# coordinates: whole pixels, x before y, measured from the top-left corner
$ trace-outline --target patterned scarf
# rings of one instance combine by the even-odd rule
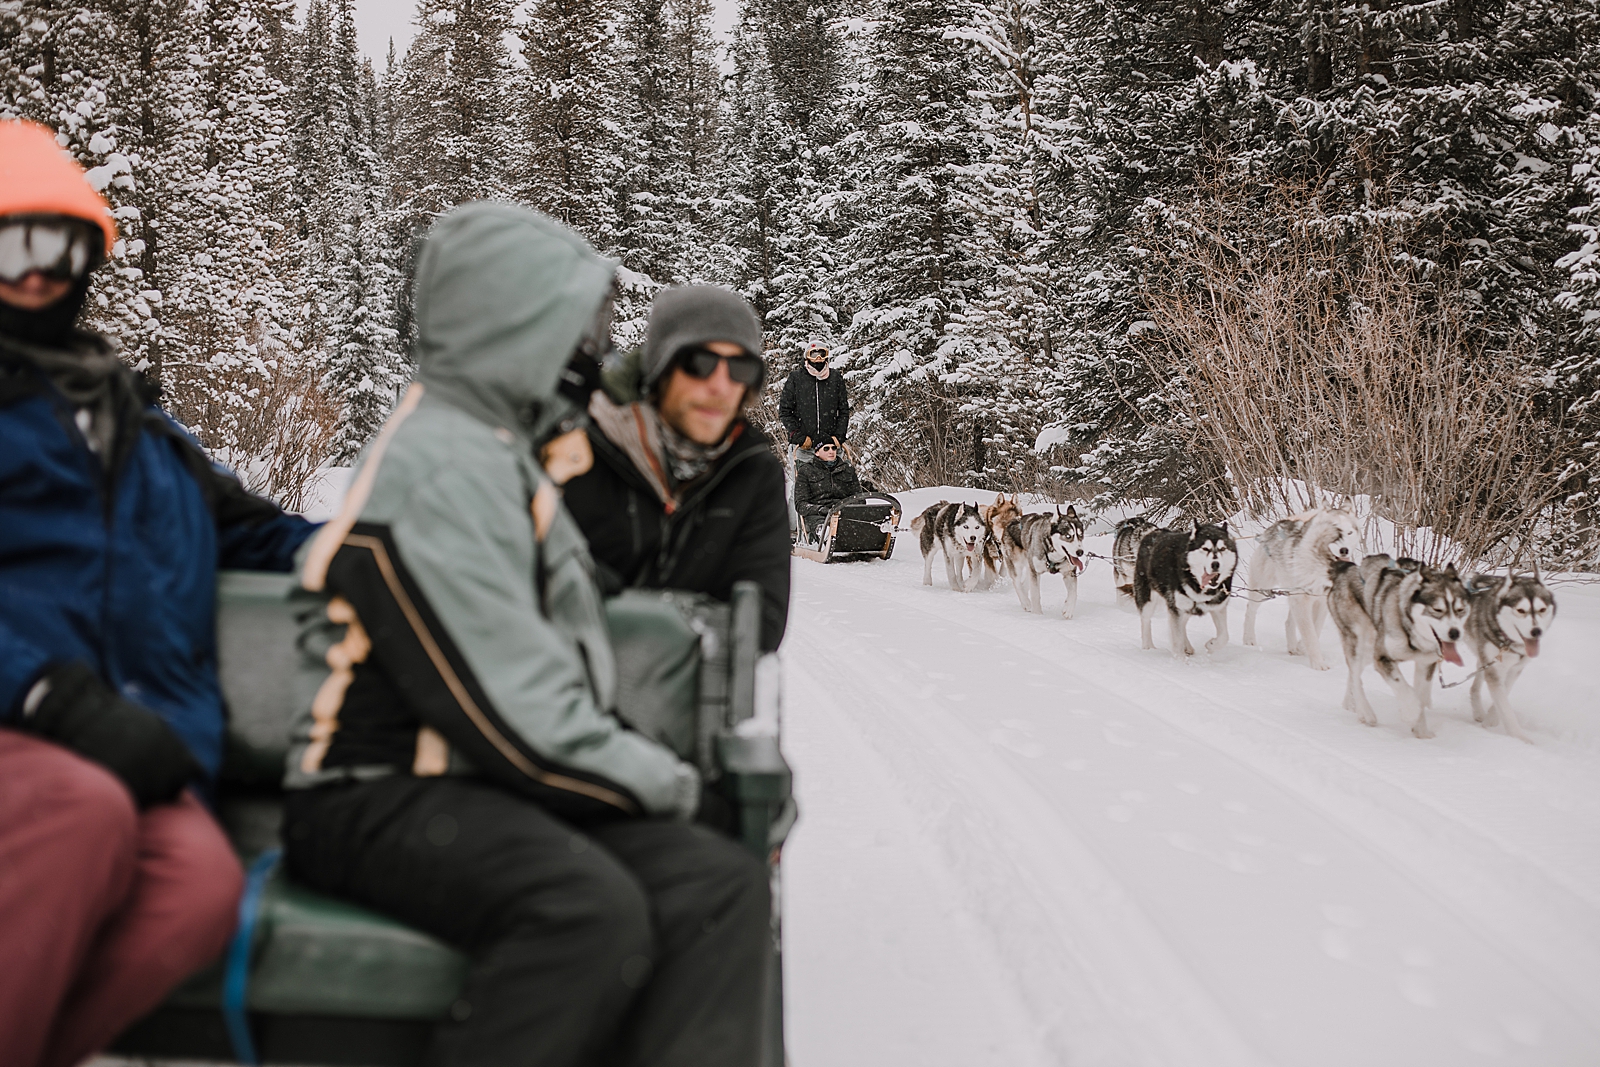
[[[677,485],[682,486],[694,481],[706,473],[716,461],[728,451],[740,434],[741,427],[736,427],[718,444],[709,446],[700,444],[680,434],[659,418],[659,414],[653,406],[648,409],[656,420],[671,474]]]
[[[728,452],[743,430],[743,421],[738,419],[723,441],[711,446],[701,445],[683,436],[662,421],[657,410],[649,403],[614,404],[600,391],[592,396],[589,412],[595,426],[610,441],[624,452],[660,498],[668,514],[676,510],[679,489],[707,473],[715,462]]]

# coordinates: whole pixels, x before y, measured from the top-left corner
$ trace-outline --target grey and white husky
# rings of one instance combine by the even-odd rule
[[[1139,548],[1142,541],[1152,533],[1162,529],[1141,516],[1123,521],[1115,530],[1113,553],[1113,577],[1119,601],[1132,601],[1134,594],[1134,580]]]
[[[939,550],[944,555],[949,589],[964,592],[977,588],[984,580],[986,543],[989,532],[977,506],[969,503],[941,501],[927,509],[911,523],[911,529],[919,535],[924,562],[923,585],[932,585],[932,563],[934,550]]]
[[[1063,513],[1058,505],[1054,513],[1024,514],[1006,526],[998,548],[1024,611],[1042,614],[1040,591],[1040,573],[1062,574],[1066,592],[1063,617],[1073,618],[1078,598],[1078,577],[1084,568],[1084,525],[1072,504]]]
[[[1418,738],[1433,737],[1425,715],[1431,705],[1432,681],[1440,661],[1463,665],[1456,645],[1465,635],[1469,612],[1468,593],[1453,564],[1441,570],[1410,559],[1396,560],[1388,555],[1369,555],[1359,564],[1342,560],[1330,563],[1331,585],[1328,595],[1328,609],[1340,634],[1348,671],[1344,708],[1356,713],[1364,725],[1377,726],[1377,719],[1361,684],[1365,667],[1372,664],[1396,694],[1403,720]],[[1414,665],[1409,687],[1399,666],[1408,660]]]
[[[1510,703],[1511,691],[1528,660],[1539,655],[1541,640],[1556,616],[1556,603],[1552,593],[1543,584],[1536,572],[1533,576],[1471,576],[1467,583],[1471,611],[1466,624],[1467,639],[1480,665],[1471,687],[1471,701],[1475,720],[1491,728],[1502,721],[1508,734],[1524,741],[1529,741]],[[1481,689],[1487,684],[1492,704],[1486,710],[1482,702]]]
[[[1216,636],[1205,644],[1209,652],[1228,644],[1226,610],[1238,557],[1236,545],[1224,524],[1203,524],[1197,521],[1190,530],[1154,531],[1144,537],[1139,546],[1134,575],[1134,599],[1141,616],[1141,648],[1152,649],[1151,619],[1159,603],[1164,603],[1168,614],[1170,651],[1179,660],[1195,653],[1186,631],[1189,615],[1211,614],[1216,628]]]
[[[1289,655],[1306,654],[1311,668],[1324,671],[1330,667],[1321,654],[1320,634],[1326,613],[1326,597],[1331,581],[1329,564],[1337,560],[1355,560],[1359,551],[1358,536],[1353,514],[1345,509],[1315,509],[1276,522],[1259,535],[1249,569],[1249,592],[1243,631],[1244,645],[1256,645],[1255,620],[1260,604],[1273,592],[1287,593],[1289,612],[1284,628]]]

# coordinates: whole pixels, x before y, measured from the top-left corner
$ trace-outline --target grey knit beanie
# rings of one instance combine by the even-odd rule
[[[648,394],[670,366],[674,357],[684,349],[716,341],[732,342],[741,346],[748,353],[761,359],[763,353],[762,323],[747,299],[728,289],[710,285],[692,285],[670,288],[658,293],[652,304],[643,351],[642,368],[643,393]]]

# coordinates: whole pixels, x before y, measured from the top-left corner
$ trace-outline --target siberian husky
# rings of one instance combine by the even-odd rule
[[[1017,505],[1017,496],[1008,497],[1003,493],[997,495],[994,503],[986,507],[980,507],[980,511],[989,529],[992,541],[997,545],[1004,540],[1006,528],[1021,518],[1024,514]]]
[[[1186,633],[1189,615],[1212,614],[1217,635],[1206,643],[1208,652],[1228,644],[1226,611],[1237,561],[1237,548],[1225,525],[1196,523],[1188,530],[1150,532],[1139,544],[1133,582],[1135,603],[1141,615],[1141,648],[1152,649],[1151,621],[1159,600],[1165,603],[1169,621],[1169,642],[1172,655],[1180,660],[1195,653]]]
[[[1122,602],[1131,602],[1134,595],[1134,578],[1140,543],[1152,533],[1163,529],[1141,517],[1120,522],[1115,532],[1113,554],[1113,574],[1118,600]]]
[[[936,549],[944,554],[949,589],[963,592],[978,588],[984,579],[988,531],[977,506],[967,503],[941,502],[927,509],[912,522],[912,529],[919,534],[924,563],[923,585],[932,585],[932,557]]]
[[[1009,499],[1004,493],[999,493],[992,505],[979,505],[978,510],[988,532],[985,542],[984,562],[985,566],[982,579],[976,587],[980,590],[989,590],[998,579],[1004,567],[1000,547],[1005,527],[1023,514],[1017,506],[1017,497],[1014,493]]]
[[[1364,691],[1361,678],[1366,666],[1373,665],[1395,693],[1404,720],[1419,739],[1433,736],[1425,715],[1431,705],[1432,679],[1441,660],[1463,665],[1456,645],[1465,635],[1469,609],[1468,594],[1453,565],[1440,570],[1413,560],[1396,560],[1387,555],[1370,555],[1359,564],[1342,560],[1331,562],[1328,608],[1340,635],[1348,671],[1344,708],[1356,713],[1362,723],[1374,727],[1378,721]],[[1407,660],[1414,664],[1409,688],[1399,666]]]
[[[1345,509],[1316,509],[1276,522],[1260,535],[1249,568],[1249,592],[1243,631],[1244,645],[1256,645],[1255,621],[1259,606],[1274,590],[1288,593],[1289,613],[1284,627],[1289,655],[1306,654],[1311,668],[1324,671],[1330,667],[1321,654],[1320,635],[1327,608],[1326,596],[1330,583],[1329,565],[1336,560],[1355,560],[1358,550],[1358,536],[1353,514]]]
[[[1556,601],[1535,572],[1533,576],[1514,577],[1472,576],[1467,583],[1470,611],[1466,626],[1467,639],[1480,665],[1471,687],[1471,701],[1475,720],[1491,727],[1502,720],[1508,735],[1529,742],[1510,703],[1511,691],[1528,660],[1538,656],[1542,636],[1547,632],[1556,615]],[[1482,702],[1481,690],[1486,682],[1492,703],[1486,710]]]
[[[1066,590],[1063,617],[1072,618],[1076,609],[1078,590],[1078,577],[1084,568],[1084,526],[1072,504],[1063,514],[1058,505],[1054,514],[1023,514],[1004,527],[999,548],[1019,600],[1025,611],[1042,614],[1040,594],[1040,571],[1062,575]]]

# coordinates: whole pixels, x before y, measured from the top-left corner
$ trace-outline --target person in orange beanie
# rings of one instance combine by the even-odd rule
[[[221,566],[285,570],[313,526],[248,493],[159,408],[106,339],[77,327],[94,270],[112,251],[117,232],[108,206],[46,128],[22,122],[0,121],[0,946],[0,1063],[12,1067],[71,1067],[104,1046],[223,949],[233,929],[243,875],[225,836],[203,803],[221,761],[223,720],[214,631],[215,571]]]

